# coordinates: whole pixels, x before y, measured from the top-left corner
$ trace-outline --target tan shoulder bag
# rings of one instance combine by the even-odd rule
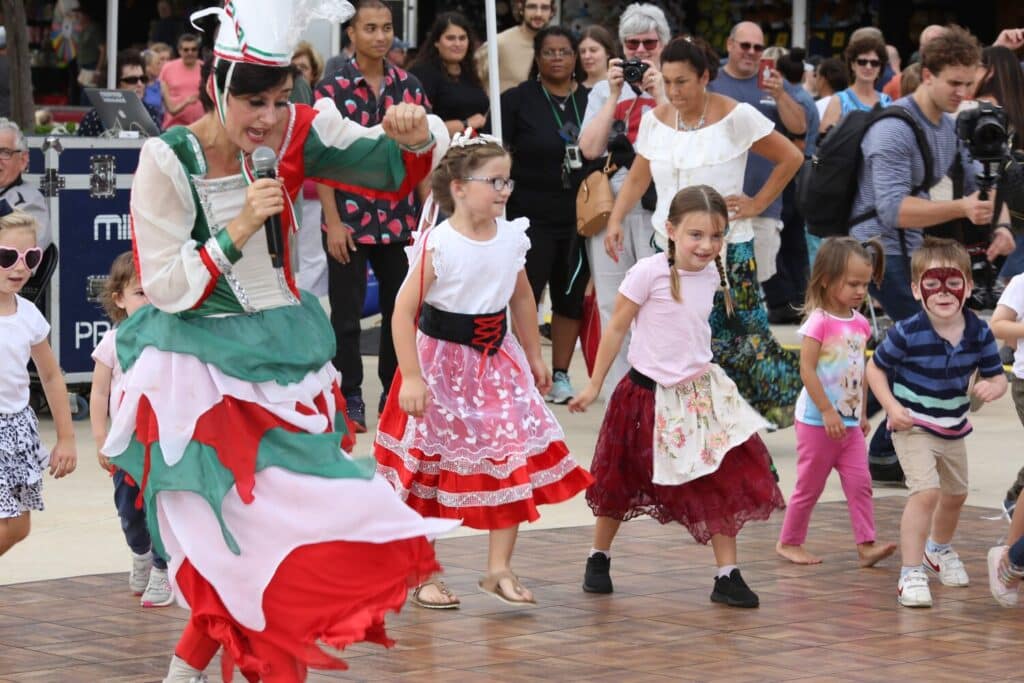
[[[618,168],[612,163],[610,154],[603,169],[595,170],[586,176],[578,189],[576,199],[576,213],[577,231],[580,236],[590,238],[606,227],[614,202],[614,197],[610,182],[610,178]]]

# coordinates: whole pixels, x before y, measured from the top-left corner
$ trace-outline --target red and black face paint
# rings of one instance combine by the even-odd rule
[[[925,270],[920,279],[919,286],[922,298],[927,306],[929,298],[940,293],[945,292],[955,297],[962,307],[965,296],[967,279],[964,274],[959,268],[951,267],[937,267]]]

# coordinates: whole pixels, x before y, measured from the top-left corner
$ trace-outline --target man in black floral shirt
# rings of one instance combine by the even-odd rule
[[[371,266],[379,285],[379,298],[382,317],[378,372],[383,388],[381,408],[397,368],[397,361],[391,336],[391,317],[397,292],[408,270],[405,248],[416,225],[420,204],[416,191],[400,201],[366,199],[363,195],[331,190],[324,186],[317,186],[323,209],[324,244],[328,254],[328,292],[337,347],[334,363],[342,376],[342,390],[348,406],[348,416],[357,426],[357,431],[365,431],[365,408],[361,390],[363,372],[359,346],[361,314],[367,286],[367,263]],[[422,105],[430,112],[430,105],[417,78],[385,60],[394,38],[391,10],[382,0],[361,0],[346,30],[354,48],[354,56],[333,74],[327,74],[316,90],[316,99],[331,98],[342,114],[367,127],[379,124],[386,110],[396,102],[410,102]]]

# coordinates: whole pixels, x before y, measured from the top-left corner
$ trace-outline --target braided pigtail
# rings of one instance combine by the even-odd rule
[[[670,274],[671,293],[674,300],[678,302],[682,301],[680,290],[679,276],[675,266],[675,242],[670,238],[668,238],[668,245],[667,258]]]
[[[731,293],[731,288],[723,262],[721,254],[715,255],[715,262],[720,278],[720,283],[723,293],[725,309],[728,317],[732,317],[734,313],[734,305]]]

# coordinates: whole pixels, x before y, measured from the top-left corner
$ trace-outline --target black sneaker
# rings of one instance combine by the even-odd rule
[[[364,433],[368,430],[366,429],[365,404],[360,394],[345,395],[346,411],[348,419],[355,424],[355,431],[358,433]]]
[[[613,592],[613,585],[610,576],[610,558],[603,553],[599,552],[587,558],[585,574],[582,587],[585,592],[592,593],[607,594]]]
[[[749,608],[755,608],[759,606],[759,598],[746,584],[737,567],[727,577],[716,577],[713,591],[710,596],[711,601],[734,607]]]

